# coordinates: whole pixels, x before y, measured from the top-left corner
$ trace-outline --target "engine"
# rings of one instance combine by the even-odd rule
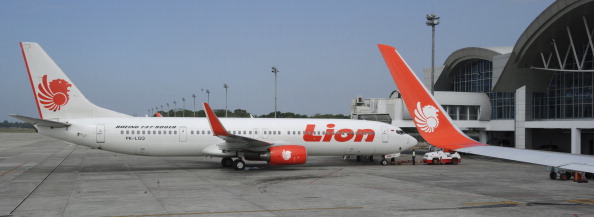
[[[278,146],[270,147],[267,152],[263,153],[249,152],[245,152],[244,156],[246,160],[263,161],[267,161],[269,165],[289,165],[302,164],[306,163],[307,157],[307,152],[305,146],[293,145],[284,145],[282,146]]]

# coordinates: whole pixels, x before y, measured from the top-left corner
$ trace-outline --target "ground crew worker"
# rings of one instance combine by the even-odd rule
[[[415,159],[416,155],[415,150],[414,148],[412,151],[412,157],[413,165],[416,165]]]

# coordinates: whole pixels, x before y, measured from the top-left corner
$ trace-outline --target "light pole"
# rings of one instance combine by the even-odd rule
[[[183,104],[182,117],[185,117],[185,98],[182,98]]]
[[[207,89],[205,90],[203,89],[201,90],[207,94],[207,103],[210,104],[209,101],[209,95],[211,92]]]
[[[426,18],[427,20],[426,25],[431,26],[432,28],[432,53],[431,80],[431,95],[434,95],[434,71],[435,47],[435,26],[439,24],[439,17],[436,15],[432,13],[433,14],[427,14]]]
[[[277,73],[279,72],[277,68],[274,65],[272,68],[272,73],[274,73],[275,77],[275,105],[274,114],[274,118],[277,118]]]
[[[225,117],[227,117],[227,108],[228,110],[227,104],[228,106],[228,99],[227,101],[228,97],[227,99],[228,94],[227,94],[229,86],[225,83],[224,82],[225,94],[226,92],[225,97]]]
[[[193,110],[193,117],[195,117],[196,113],[195,115],[196,111],[196,107],[195,109],[196,105],[196,95],[194,94],[192,94],[192,96],[194,100],[193,104],[194,103],[193,107],[194,105]]]
[[[177,108],[176,105],[176,101],[175,100],[173,101],[174,105],[174,117],[176,117],[176,112]]]
[[[169,113],[170,109],[169,103],[166,103],[168,110],[167,108],[168,112],[167,113],[169,117]]]

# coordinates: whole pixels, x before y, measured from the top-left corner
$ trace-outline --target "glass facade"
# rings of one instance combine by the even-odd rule
[[[515,112],[515,93],[510,93],[492,92],[492,62],[487,60],[479,59],[471,59],[466,62],[460,67],[456,73],[453,84],[454,86],[454,91],[461,92],[482,92],[488,94],[492,107],[492,115],[491,119],[513,119]]]
[[[452,120],[478,120],[478,116],[479,106],[456,105],[443,105],[443,107],[446,111]]]
[[[574,71],[555,72],[546,93],[533,93],[533,104],[532,108],[533,114],[533,119],[569,119],[594,118],[593,109],[593,96],[594,72],[590,71],[594,68],[593,63],[592,52],[590,49],[583,58],[584,61],[582,70],[588,70],[591,72],[585,71],[578,71],[578,67],[573,58],[567,58],[565,69]],[[578,51],[583,54],[583,49]]]
[[[533,93],[533,119],[564,119],[587,118],[593,118],[593,79],[594,77],[592,72],[555,72],[552,80],[546,93]]]

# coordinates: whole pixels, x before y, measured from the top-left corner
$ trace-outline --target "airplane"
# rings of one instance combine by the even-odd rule
[[[288,165],[305,164],[309,156],[339,156],[352,155],[373,157],[378,155],[382,156],[380,163],[386,165],[387,161],[383,156],[407,150],[417,144],[417,140],[403,132],[400,128],[382,122],[344,119],[286,119],[264,118],[218,118],[207,103],[203,103],[208,118],[142,117],[134,117],[97,106],[89,101],[42,48],[39,44],[32,42],[20,42],[21,48],[40,118],[12,115],[10,116],[33,124],[39,133],[68,142],[96,149],[125,154],[152,156],[201,156],[220,157],[222,166],[242,170],[246,167],[244,159],[250,161],[265,161],[270,165]]]
[[[453,123],[450,117],[429,93],[425,87],[400,55],[395,48],[388,45],[379,44],[378,46],[395,83],[399,90],[410,114],[414,116],[414,123],[420,134],[428,143],[439,148],[452,150],[460,152],[516,161],[543,165],[553,167],[550,174],[550,179],[555,179],[556,175],[555,171],[562,169],[573,171],[586,172],[586,177],[591,176],[594,171],[594,156],[533,150],[521,149],[488,145],[476,141],[468,137],[458,128]]]

